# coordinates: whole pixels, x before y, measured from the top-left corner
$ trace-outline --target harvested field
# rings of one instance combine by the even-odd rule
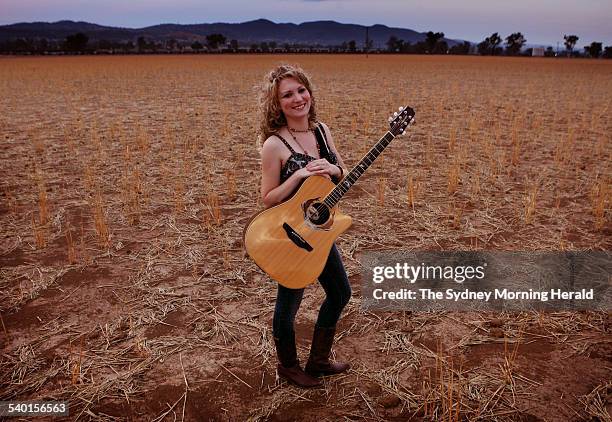
[[[385,420],[612,421],[612,318],[607,312],[507,313],[371,313],[360,310],[360,255],[367,250],[610,250],[612,245],[611,191],[612,177],[612,60],[591,60],[414,56],[201,56],[167,56],[0,58],[0,225],[0,309],[1,313],[0,400],[68,399],[72,420]],[[324,389],[303,391],[276,380],[271,321],[277,287],[244,255],[241,240],[243,226],[260,207],[256,85],[270,67],[282,61],[302,65],[314,80],[319,118],[329,125],[345,162],[351,167],[386,130],[388,114],[406,103],[418,112],[410,135],[396,140],[344,199],[342,210],[354,218],[354,226],[338,241],[354,294],[340,322],[336,354],[354,364],[348,374],[326,379]],[[307,289],[297,321],[298,348],[305,362],[313,326],[324,293],[318,285]]]

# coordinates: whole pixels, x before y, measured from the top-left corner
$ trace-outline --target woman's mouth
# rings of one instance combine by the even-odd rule
[[[304,103],[298,106],[293,107],[293,109],[297,110],[299,111],[304,109],[306,105],[306,103]]]

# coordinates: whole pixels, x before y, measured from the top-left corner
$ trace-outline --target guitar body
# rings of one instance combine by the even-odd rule
[[[329,179],[321,176],[311,176],[305,180],[296,193],[287,201],[263,211],[254,216],[245,229],[244,234],[244,245],[248,254],[262,270],[275,280],[285,287],[295,289],[303,288],[315,281],[322,272],[335,239],[349,228],[352,222],[352,218],[338,211],[337,206],[330,209],[320,202],[336,187]]]

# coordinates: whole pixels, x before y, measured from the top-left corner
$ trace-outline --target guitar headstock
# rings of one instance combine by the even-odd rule
[[[390,131],[394,136],[400,136],[404,134],[407,128],[414,120],[415,112],[411,107],[405,106],[407,107],[399,107],[399,110],[389,117]]]

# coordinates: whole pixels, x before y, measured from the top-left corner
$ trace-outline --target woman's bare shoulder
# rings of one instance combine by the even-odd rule
[[[275,135],[271,135],[263,142],[262,149],[262,155],[278,155],[282,151],[281,149],[283,145],[281,140]]]

